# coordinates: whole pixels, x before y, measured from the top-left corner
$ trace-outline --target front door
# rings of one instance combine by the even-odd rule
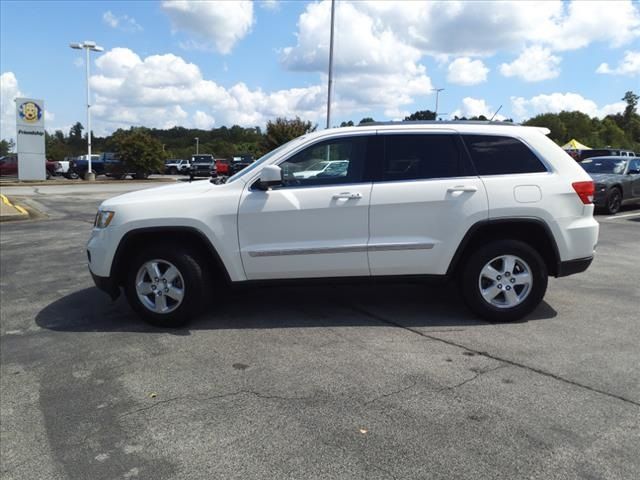
[[[305,148],[279,163],[283,173],[283,185],[266,191],[246,186],[240,202],[238,222],[240,251],[247,279],[302,278],[354,276],[369,276],[369,269],[367,256],[368,224],[368,212],[371,188],[371,181],[365,181],[365,160],[367,156],[367,137],[362,135],[323,141]]]

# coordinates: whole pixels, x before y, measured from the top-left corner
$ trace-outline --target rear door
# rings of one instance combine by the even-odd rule
[[[629,163],[627,174],[631,179],[631,194],[633,198],[640,198],[640,159],[636,158],[632,158]]]
[[[435,130],[431,132],[418,131],[414,132],[378,131],[384,153],[380,159],[371,195],[370,220],[369,262],[372,275],[445,274],[456,249],[470,226],[488,216],[487,198],[482,181],[475,175],[457,133],[453,131]]]

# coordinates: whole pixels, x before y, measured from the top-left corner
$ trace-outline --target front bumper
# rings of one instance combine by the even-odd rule
[[[116,300],[120,295],[120,288],[114,280],[110,277],[101,277],[96,275],[90,271],[92,277],[95,284],[97,288],[109,294],[112,300]]]
[[[583,272],[589,267],[592,262],[594,257],[590,255],[590,257],[583,258],[560,262],[558,266],[558,272],[557,277],[562,277],[571,275]]]

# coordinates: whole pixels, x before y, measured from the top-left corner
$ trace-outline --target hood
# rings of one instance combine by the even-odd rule
[[[619,183],[625,175],[617,174],[593,173],[589,173],[589,174],[596,184],[602,184]]]
[[[173,197],[184,197],[197,196],[213,189],[221,187],[223,185],[215,185],[207,180],[199,180],[191,182],[182,182],[139,190],[123,194],[109,199],[104,202],[101,207],[107,209],[112,206],[130,203],[135,203],[151,201]]]

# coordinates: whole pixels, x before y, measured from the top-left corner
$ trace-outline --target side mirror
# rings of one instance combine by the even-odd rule
[[[259,180],[256,185],[259,189],[267,191],[270,187],[282,185],[282,171],[280,167],[276,165],[267,165],[262,169],[260,173]]]

